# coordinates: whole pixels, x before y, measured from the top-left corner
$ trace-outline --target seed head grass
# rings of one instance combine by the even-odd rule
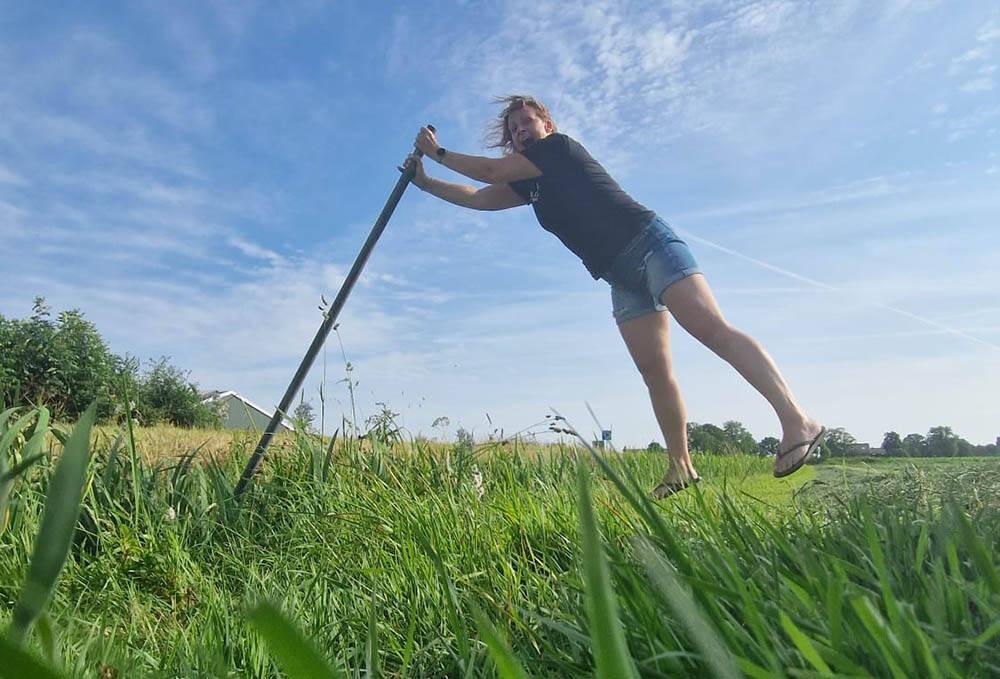
[[[0,646],[0,676],[17,676],[13,667],[40,667],[56,676],[382,676],[386,677],[547,676],[994,676],[1000,672],[1000,598],[995,554],[1000,543],[1000,473],[994,460],[961,460],[953,466],[813,464],[785,480],[771,477],[772,460],[747,456],[695,456],[704,482],[658,504],[647,496],[666,468],[663,454],[598,452],[574,445],[485,444],[471,449],[417,439],[401,445],[341,436],[327,462],[330,439],[285,435],[272,447],[257,479],[238,504],[232,486],[257,439],[210,432],[175,433],[134,429],[135,457],[115,430],[97,427],[82,480],[76,532],[66,546],[65,564],[27,627],[14,612],[38,569],[33,562],[70,444],[51,439],[42,458],[21,470],[11,490],[6,527],[0,535],[0,625],[14,630]],[[2,452],[8,470],[20,463],[33,433],[28,422]],[[0,421],[0,439],[24,413],[14,413]]]

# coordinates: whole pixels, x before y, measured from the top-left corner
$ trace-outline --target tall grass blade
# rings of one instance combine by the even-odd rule
[[[248,612],[248,620],[253,628],[263,637],[268,648],[282,670],[292,679],[329,679],[343,677],[341,673],[332,668],[317,650],[284,616],[275,605],[266,602],[259,604]]]
[[[381,676],[381,671],[379,665],[379,656],[377,626],[377,620],[376,591],[373,587],[371,601],[366,650],[366,670],[368,679],[376,679]]]
[[[18,419],[8,428],[0,434],[0,456],[6,457],[8,451],[19,434],[30,425],[37,415],[36,411],[32,410]]]
[[[0,678],[7,679],[63,679],[61,675],[36,659],[13,642],[0,636]]]
[[[35,463],[45,457],[45,453],[38,453],[33,456],[26,457],[20,462],[2,474],[0,474],[0,534],[5,530],[7,522],[7,514],[11,492],[16,478],[22,474]]]
[[[601,468],[610,481],[617,487],[626,500],[646,522],[650,530],[666,545],[670,548],[670,553],[676,564],[685,572],[690,572],[691,568],[686,553],[668,527],[650,499],[642,491],[633,475],[629,474],[627,468],[622,470],[628,478],[628,483],[613,469],[606,459],[593,448],[558,411],[552,410],[569,429],[570,433],[576,437],[588,451],[591,457]]]
[[[791,619],[784,611],[780,611],[779,615],[782,626],[800,652],[812,666],[824,676],[831,676],[832,672],[830,668],[822,658],[816,648],[806,634],[799,629]]]
[[[49,615],[43,612],[35,623],[35,629],[42,647],[46,660],[51,664],[57,666],[59,665],[58,649],[56,643],[56,638]]]
[[[127,381],[123,377],[121,383],[122,394],[124,399],[126,421],[128,449],[130,457],[130,461],[133,491],[133,516],[136,523],[138,523],[140,507],[140,487],[138,475],[139,471],[138,466],[137,453],[135,441],[134,424],[132,414],[132,403]]]
[[[952,510],[955,514],[959,523],[960,532],[962,540],[969,551],[976,569],[987,584],[994,595],[1000,595],[1000,574],[992,562],[989,551],[977,535],[968,518],[957,506],[953,506]]]
[[[415,610],[411,610],[409,618],[409,622],[407,628],[406,641],[402,655],[402,666],[400,676],[407,677],[414,650],[416,626],[418,614]]]
[[[851,597],[851,605],[867,631],[882,653],[882,658],[887,664],[892,675],[896,679],[908,679],[908,675],[897,662],[896,658],[898,647],[887,626],[870,600],[863,596]]]
[[[6,529],[9,500],[15,478],[22,474],[33,464],[45,456],[39,452],[48,429],[49,411],[43,406],[21,418],[10,431],[4,432],[0,446],[0,534]],[[22,451],[20,461],[9,468],[8,453],[17,434],[25,428],[33,416],[37,416],[34,432]],[[9,409],[0,418],[0,431],[2,431],[8,418],[13,414],[15,409]]]
[[[975,644],[980,645],[985,645],[994,637],[1000,635],[1000,619],[988,628],[979,636],[975,640]]]
[[[740,673],[730,651],[699,610],[696,602],[691,594],[681,583],[674,569],[647,539],[638,539],[636,543],[638,554],[650,578],[663,594],[666,601],[685,627],[701,653],[705,662],[712,670],[714,676],[726,679],[739,679]]]
[[[529,679],[527,674],[517,659],[502,633],[496,629],[484,612],[477,607],[472,607],[472,611],[479,634],[482,639],[486,643],[496,667],[498,676],[502,679]]]
[[[27,442],[24,448],[23,457],[28,457],[36,455],[41,450],[45,437],[49,430],[50,413],[47,407],[41,406],[37,410],[37,420],[31,437]]]
[[[86,411],[74,428],[54,471],[49,486],[42,520],[25,584],[13,614],[10,630],[11,639],[16,643],[21,643],[30,626],[48,603],[68,554],[79,513],[88,462],[90,435],[96,413],[96,401]]]
[[[329,470],[331,466],[333,458],[334,449],[340,429],[338,428],[331,437],[329,445],[326,452],[321,477],[323,482],[327,481],[329,477]]]
[[[124,434],[119,431],[109,449],[107,460],[105,464],[105,468],[101,478],[102,484],[106,491],[118,483],[118,470],[120,453],[123,442]]]
[[[420,547],[431,560],[441,583],[445,595],[446,611],[450,625],[456,637],[462,661],[468,667],[471,655],[468,631],[464,622],[458,613],[459,606],[457,594],[452,580],[448,575],[443,562],[424,534],[418,532],[415,536]]]
[[[22,461],[12,467],[0,476],[0,484],[12,483],[14,479],[22,474],[34,464],[45,457],[45,453],[36,453],[36,454],[22,459]],[[2,512],[3,504],[3,486],[0,486],[0,512]]]
[[[589,475],[584,464],[578,462],[577,467],[579,502],[578,506],[581,537],[586,606],[597,676],[619,679],[637,677],[637,671],[628,650],[611,582],[609,570],[592,503]]]
[[[13,407],[7,409],[0,413],[0,431],[4,428],[11,417],[17,412],[18,408],[17,407]]]

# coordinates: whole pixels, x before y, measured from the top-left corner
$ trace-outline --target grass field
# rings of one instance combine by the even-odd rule
[[[423,442],[397,451],[371,442],[340,441],[328,459],[324,442],[290,437],[267,458],[263,473],[239,507],[231,499],[232,486],[255,438],[213,438],[216,455],[193,460],[200,439],[171,448],[169,431],[138,433],[135,455],[129,437],[105,430],[96,436],[85,472],[79,526],[52,598],[35,594],[46,553],[39,548],[47,492],[67,496],[55,463],[72,455],[45,457],[18,476],[0,541],[0,621],[12,630],[0,651],[0,675],[15,676],[12,662],[39,663],[68,676],[361,676],[775,676],[987,677],[1000,675],[1000,573],[992,556],[1000,545],[1000,465],[994,460],[835,462],[807,467],[788,479],[773,479],[770,460],[700,455],[696,462],[707,482],[670,500],[655,504],[645,497],[663,471],[664,457],[647,453],[593,457],[586,449],[491,446],[468,452]],[[32,423],[0,448],[9,466],[31,451]]]

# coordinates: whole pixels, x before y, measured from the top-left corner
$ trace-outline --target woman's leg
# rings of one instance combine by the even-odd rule
[[[764,348],[753,338],[730,325],[724,318],[704,276],[696,273],[673,284],[661,293],[661,301],[685,330],[729,363],[769,401],[778,416],[783,432],[781,450],[785,451],[795,444],[810,439],[820,432],[821,425],[807,415],[797,403],[775,364]],[[776,462],[776,472],[780,472],[794,464],[798,458],[793,454]],[[804,453],[804,447],[797,450]]]
[[[697,476],[688,451],[686,429],[686,413],[679,387],[672,370],[669,341],[669,318],[667,313],[653,312],[622,322],[618,327],[635,364],[647,386],[655,415],[664,437],[671,463],[663,479],[666,483],[684,481]]]

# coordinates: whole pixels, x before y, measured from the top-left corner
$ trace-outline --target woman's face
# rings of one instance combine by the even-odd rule
[[[511,134],[514,151],[521,152],[531,144],[549,135],[553,131],[551,122],[543,120],[534,108],[526,105],[511,112],[508,116],[508,127]]]

